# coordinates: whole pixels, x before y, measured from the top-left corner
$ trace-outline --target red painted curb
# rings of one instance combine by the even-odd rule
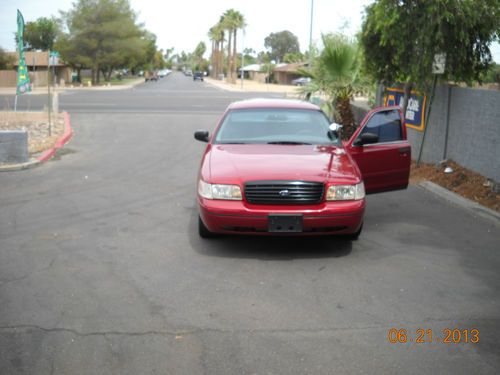
[[[40,156],[37,159],[41,162],[45,162],[51,159],[55,155],[56,151],[64,146],[71,138],[73,134],[73,131],[70,124],[70,117],[67,112],[63,112],[64,119],[65,123],[65,128],[64,133],[62,137],[58,139],[53,148],[46,151]]]

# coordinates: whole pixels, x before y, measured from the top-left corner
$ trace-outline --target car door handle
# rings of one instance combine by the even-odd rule
[[[404,148],[399,148],[398,150],[399,154],[406,154],[410,152],[411,150],[411,148],[409,147],[402,147]]]

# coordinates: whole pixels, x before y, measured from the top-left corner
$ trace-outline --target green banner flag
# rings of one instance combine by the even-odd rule
[[[18,28],[17,35],[19,55],[19,59],[17,79],[17,89],[16,93],[19,95],[31,91],[31,86],[28,72],[25,60],[24,53],[24,19],[20,11],[17,9],[17,22]]]

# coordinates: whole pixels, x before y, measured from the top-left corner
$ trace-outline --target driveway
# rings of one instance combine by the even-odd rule
[[[350,374],[354,373],[399,374],[403,373],[496,374],[500,366],[500,228],[447,203],[420,188],[369,196],[363,235],[356,243],[331,238],[301,239],[228,237],[208,241],[197,238],[195,194],[197,168],[204,145],[192,139],[195,129],[212,129],[228,102],[254,94],[223,91],[176,73],[155,83],[142,84],[130,90],[105,92],[68,91],[60,96],[61,107],[70,112],[75,137],[54,160],[32,170],[0,174],[0,373],[7,374]],[[445,339],[442,329],[479,330],[479,343],[416,343],[418,329],[432,330],[434,339]],[[390,329],[407,329],[408,343],[389,343],[388,334]]]

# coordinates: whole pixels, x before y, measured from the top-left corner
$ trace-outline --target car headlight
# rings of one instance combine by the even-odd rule
[[[207,183],[200,179],[198,187],[198,192],[202,197],[207,199],[226,200],[242,200],[241,188],[237,185],[213,184]]]
[[[363,182],[356,185],[333,185],[329,187],[327,192],[326,199],[327,201],[348,200],[362,200],[365,196],[365,191]]]

